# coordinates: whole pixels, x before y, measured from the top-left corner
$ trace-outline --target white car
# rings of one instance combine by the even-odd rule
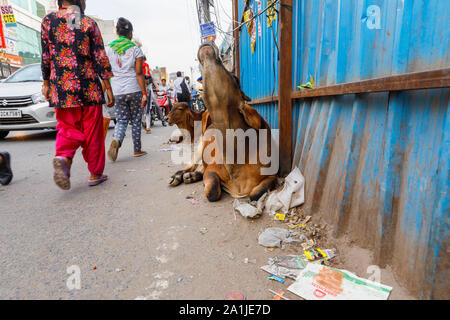
[[[0,139],[4,139],[10,131],[38,130],[47,129],[55,129],[57,124],[55,110],[49,107],[49,104],[41,92],[43,82],[40,64],[34,64],[22,68],[0,83]]]

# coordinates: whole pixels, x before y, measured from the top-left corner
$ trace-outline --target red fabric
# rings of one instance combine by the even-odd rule
[[[145,76],[151,76],[150,68],[148,64],[145,61],[143,64],[143,72]]]
[[[102,106],[56,109],[56,118],[58,122],[57,129],[58,131],[56,139],[56,156],[67,157],[73,159],[78,148],[81,147],[84,159],[88,164],[88,168],[91,174],[96,175],[102,175],[105,167],[105,152],[104,137],[103,114]]]

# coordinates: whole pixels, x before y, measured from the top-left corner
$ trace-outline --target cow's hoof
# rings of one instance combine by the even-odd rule
[[[189,172],[185,174],[184,173],[183,179],[184,183],[189,184],[191,184],[202,180],[203,179],[203,175],[199,172]]]
[[[172,176],[169,180],[169,184],[172,186],[178,186],[183,183],[183,172],[177,172],[176,174]]]
[[[218,202],[221,198],[221,194],[219,193],[211,193],[207,195],[208,201],[211,202]]]

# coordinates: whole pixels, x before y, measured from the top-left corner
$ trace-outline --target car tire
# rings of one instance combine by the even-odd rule
[[[6,137],[9,133],[9,131],[0,131],[0,140],[2,140],[6,138]]]

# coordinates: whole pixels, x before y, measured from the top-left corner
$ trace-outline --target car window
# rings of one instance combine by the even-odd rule
[[[6,83],[10,83],[31,82],[39,82],[43,81],[41,69],[41,65],[34,65],[26,67],[25,67],[15,72],[15,73],[5,80]]]

